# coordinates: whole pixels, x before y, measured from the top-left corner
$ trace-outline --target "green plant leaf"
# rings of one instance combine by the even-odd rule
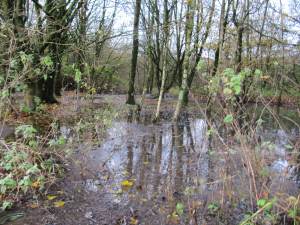
[[[41,64],[47,66],[48,67],[52,67],[53,66],[53,62],[50,56],[48,55],[46,56],[41,59]]]
[[[233,122],[234,118],[232,114],[227,115],[224,119],[224,123],[227,123],[228,124]]]
[[[265,199],[259,199],[257,202],[258,207],[263,207],[267,202],[267,200]]]
[[[32,174],[38,174],[40,172],[40,168],[39,170],[38,165],[34,165],[34,166],[27,170],[26,173],[27,175]]]
[[[10,201],[3,201],[1,208],[3,211],[4,211],[11,208],[13,205],[14,204]]]
[[[82,75],[81,71],[79,69],[75,69],[75,79],[76,83],[80,83]]]
[[[184,205],[181,203],[177,203],[176,206],[176,211],[179,216],[181,216],[184,212]]]

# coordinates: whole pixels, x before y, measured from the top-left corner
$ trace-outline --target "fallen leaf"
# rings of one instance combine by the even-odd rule
[[[129,187],[129,188],[133,186],[133,182],[128,180],[124,180],[126,181],[122,181],[121,184],[122,187]]]
[[[130,224],[133,225],[137,225],[138,224],[138,220],[132,217],[130,219]]]
[[[133,183],[133,182],[128,180],[125,180],[121,182],[122,189],[125,191],[128,191],[131,187],[132,189]]]
[[[47,195],[47,199],[51,201],[52,200],[56,199],[58,197],[54,195]]]
[[[177,212],[173,212],[170,216],[169,214],[168,217],[169,223],[174,224],[179,224],[180,220],[179,216],[175,213]]]
[[[35,203],[33,203],[29,205],[30,208],[35,209],[39,207],[39,204]]]
[[[64,207],[65,203],[64,201],[56,201],[58,202],[54,202],[54,207],[58,208],[63,207]]]
[[[36,189],[40,188],[40,182],[38,181],[34,181],[36,182],[33,182],[31,186]]]

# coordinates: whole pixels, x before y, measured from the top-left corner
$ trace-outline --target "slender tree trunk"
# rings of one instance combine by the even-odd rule
[[[281,52],[281,64],[282,62],[281,68],[281,72],[278,84],[279,94],[277,104],[277,110],[279,113],[279,109],[282,103],[282,97],[284,86],[283,87],[285,72],[285,47],[283,43],[284,43],[284,18],[283,9],[282,0],[280,0],[280,18],[281,36],[282,45]]]
[[[147,94],[151,94],[152,93],[153,83],[154,73],[154,69],[153,54],[154,56],[153,49],[153,33],[155,20],[153,16],[151,15],[152,11],[150,6],[148,10],[148,17],[147,15],[148,23],[145,16],[141,17],[143,18],[143,24],[146,30],[146,46],[145,48],[147,65],[146,76],[143,87],[143,91],[141,99],[141,109],[143,106],[144,101],[146,93]]]
[[[154,121],[159,119],[159,116],[161,104],[165,89],[165,85],[167,77],[167,71],[168,49],[170,34],[170,29],[169,25],[170,17],[169,19],[170,12],[168,8],[168,0],[164,0],[164,23],[163,27],[164,33],[163,54],[163,65],[162,80],[161,85],[158,102],[157,104],[157,108]]]
[[[235,56],[235,62],[236,70],[235,68],[236,73],[237,73],[241,72],[242,64],[242,58],[243,42],[243,35],[244,29],[243,25],[238,25],[237,28],[237,46]]]
[[[189,91],[192,85],[193,80],[196,73],[196,69],[198,64],[199,63],[202,56],[203,50],[204,50],[204,46],[206,42],[211,29],[212,21],[215,9],[215,6],[216,0],[213,0],[212,3],[209,15],[208,22],[207,21],[205,32],[203,36],[201,41],[199,50],[197,51],[196,58],[195,62],[191,68],[187,78],[187,84],[188,88],[187,89],[184,93],[183,100],[183,104],[186,105],[188,104],[188,97]],[[200,32],[200,29],[197,31]],[[198,35],[200,34],[195,34]]]
[[[195,3],[194,0],[192,0],[186,2],[187,6],[186,18],[185,39],[186,37],[185,46],[185,56],[183,64],[184,69],[183,72],[183,76],[181,88],[180,90],[176,108],[174,115],[173,120],[178,120],[180,114],[182,109],[182,107],[184,104],[184,98],[186,94],[187,96],[188,90],[188,78],[190,59],[192,53],[191,46],[191,42],[194,25],[194,7]]]
[[[154,52],[153,43],[153,39],[152,41],[154,34],[153,35],[155,20],[153,15],[151,15],[151,12],[149,8],[149,13],[148,18],[151,22],[150,21],[150,25],[147,30],[147,49],[148,67],[148,75],[146,83],[146,93],[148,94],[152,94],[154,77],[155,70],[154,72],[155,67],[154,63],[154,59],[153,54],[154,56],[153,50]],[[145,25],[146,27],[146,24]]]
[[[79,33],[78,42],[79,50],[77,58],[77,62],[79,69],[82,74],[83,75],[85,71],[85,66],[86,60],[85,53],[86,49],[86,45],[85,40],[86,42],[87,24],[88,20],[87,16],[88,4],[87,0],[80,0],[81,4],[81,8],[79,12],[79,23],[78,27]]]
[[[228,23],[228,19],[230,6],[230,2],[228,0],[227,11],[225,8],[226,8],[226,1],[224,0],[222,0],[221,13],[220,17],[219,30],[219,37],[217,49],[216,48],[215,55],[214,64],[212,74],[213,78],[215,76],[218,70],[219,64],[219,62],[222,58],[223,44],[224,44],[226,29]],[[226,16],[225,14],[225,10],[226,10]]]
[[[136,73],[137,65],[138,54],[139,42],[139,20],[141,8],[141,0],[136,0],[135,11],[134,19],[133,36],[133,45],[132,52],[131,67],[131,71],[129,79],[129,87],[127,99],[126,104],[135,105],[135,96],[134,98],[135,92],[135,88],[134,86]]]

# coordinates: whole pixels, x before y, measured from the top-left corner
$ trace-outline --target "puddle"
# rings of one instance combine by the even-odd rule
[[[206,121],[200,118],[189,118],[184,120],[179,124],[173,124],[167,121],[154,125],[144,120],[137,122],[116,121],[107,132],[107,136],[101,145],[84,153],[85,157],[80,163],[92,171],[93,176],[84,175],[81,171],[72,170],[73,177],[68,177],[65,185],[66,189],[71,189],[64,211],[53,211],[56,218],[44,219],[48,221],[60,221],[52,224],[133,224],[138,220],[137,224],[218,224],[218,220],[225,224],[238,224],[243,218],[245,213],[252,210],[249,198],[252,192],[247,171],[246,162],[241,153],[240,146],[228,137],[221,137],[230,144],[230,151],[215,137],[209,138],[207,134],[208,127]],[[285,192],[296,196],[299,192],[299,172],[289,160],[288,144],[299,138],[299,131],[294,127],[285,131],[278,128],[265,128],[259,131],[266,153],[270,161],[268,169],[271,175],[271,193]],[[225,214],[210,215],[208,206],[218,208],[220,204],[227,209]],[[62,131],[64,135],[69,136],[71,131],[65,126]],[[180,207],[180,216],[176,216]]]
[[[159,125],[121,122],[115,122],[112,128],[108,130],[107,139],[100,148],[96,148],[88,153],[88,160],[91,164],[100,165],[105,168],[106,174],[99,173],[99,177],[109,177],[108,181],[102,184],[106,192],[108,192],[113,202],[132,208],[139,211],[138,215],[144,215],[140,219],[146,224],[168,224],[168,220],[176,208],[177,203],[183,204],[190,211],[194,205],[200,205],[204,208],[214,202],[238,201],[244,196],[248,195],[249,185],[248,177],[243,169],[243,161],[237,146],[228,154],[217,140],[207,138],[207,123],[201,119],[191,119],[176,125],[166,122]],[[274,141],[274,151],[269,153],[274,161],[270,164],[269,169],[274,175],[272,186],[276,187],[273,192],[280,192],[281,184],[286,183],[285,192],[294,195],[298,193],[299,176],[295,174],[295,170],[286,158],[287,154],[286,145],[298,136],[279,130],[264,131],[264,141]],[[129,191],[122,191],[122,181],[129,181],[134,184]],[[190,217],[187,210],[185,214],[183,225],[187,223]],[[238,221],[237,215],[232,215],[232,221]],[[232,199],[225,199],[225,193],[231,195]],[[196,216],[202,217],[205,209]],[[248,209],[238,209],[244,212]],[[154,221],[153,214],[157,215]],[[249,201],[245,197],[244,202]]]

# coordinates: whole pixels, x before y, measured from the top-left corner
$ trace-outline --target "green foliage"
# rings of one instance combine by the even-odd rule
[[[248,225],[257,224],[256,222],[258,221],[262,222],[258,224],[276,224],[277,224],[278,220],[278,216],[276,213],[272,212],[272,210],[277,200],[276,198],[270,199],[262,198],[257,201],[257,205],[258,209],[255,213],[247,213],[244,219],[240,224],[241,225]]]
[[[80,83],[82,79],[82,74],[80,70],[79,69],[75,69],[75,80],[78,85]]]
[[[226,117],[224,119],[224,123],[229,124],[233,122],[234,118],[232,114],[228,114],[230,115],[226,115]]]
[[[208,208],[208,209],[211,214],[215,214],[220,208],[219,204],[214,202],[212,203],[210,203],[207,208]]]
[[[0,179],[0,192],[4,198],[4,202],[10,202],[11,206],[14,203],[5,199],[16,199],[12,196],[17,196],[23,193],[30,191],[42,190],[44,186],[48,179],[52,179],[53,168],[57,166],[53,160],[49,159],[43,159],[40,154],[40,153],[35,150],[31,150],[29,145],[23,145],[22,143],[15,142],[6,145],[7,149],[4,150],[0,149],[0,168],[5,174],[4,178]],[[3,202],[2,209],[9,208]]]
[[[176,212],[180,217],[184,212],[184,205],[181,203],[177,203],[176,206]]]
[[[262,75],[262,71],[261,71],[257,69],[253,72],[248,68],[244,68],[241,72],[238,73],[237,74],[233,68],[226,68],[223,72],[211,78],[209,85],[210,94],[211,93],[215,95],[215,93],[222,92],[228,101],[229,100],[234,100],[236,96],[240,95],[242,91],[243,84],[247,78],[253,76],[257,79],[259,79]]]
[[[37,130],[31,125],[21,125],[16,128],[16,135],[20,135],[19,134],[23,136],[25,140],[26,139],[30,139],[34,138],[37,132]]]
[[[206,135],[209,137],[213,135],[213,134],[217,132],[212,128],[208,130],[207,129]]]
[[[5,194],[7,190],[8,191],[12,191],[17,187],[17,183],[13,178],[12,180],[11,175],[9,175],[4,178],[0,180],[0,190],[1,194]]]
[[[197,69],[196,67],[197,71],[199,71],[199,72],[203,70],[204,70],[205,66],[206,65],[204,60],[200,60],[197,65]]]
[[[50,56],[48,55],[47,55],[41,58],[41,63],[44,67],[45,66],[49,68],[52,68],[53,66],[53,62]]]
[[[0,171],[3,171],[4,177],[0,181],[0,192],[6,204],[2,203],[2,209],[6,209],[9,208],[6,202],[14,203],[9,199],[17,199],[22,193],[35,192],[38,190],[43,190],[45,185],[59,169],[59,167],[52,158],[44,157],[44,151],[40,151],[46,147],[44,145],[39,146],[38,137],[37,139],[38,131],[31,125],[22,125],[17,127],[15,133],[21,137],[14,142],[5,144],[6,148],[4,149],[0,149]],[[60,137],[52,143],[61,146],[66,143],[64,137]],[[51,153],[50,148],[47,153],[47,154]]]
[[[261,200],[260,198],[257,202],[257,206],[260,208],[263,208],[265,205],[266,207],[266,205],[268,202],[268,200],[263,198]]]
[[[34,176],[39,174],[42,172],[39,168],[38,164],[37,164],[33,162],[28,162],[31,160],[30,155],[25,150],[19,151],[16,150],[16,147],[12,146],[12,148],[8,151],[4,152],[2,155],[2,160],[0,164],[0,167],[4,168],[9,173],[4,179],[0,180],[1,190],[2,194],[3,193],[8,189],[14,190],[18,185],[21,186],[25,186],[29,184],[30,180],[30,176]],[[13,178],[16,171],[22,172],[21,173],[25,176],[21,178],[23,179],[18,179],[18,183]]]
[[[8,97],[9,97],[9,90],[7,89],[2,89],[4,90],[0,91],[0,98],[3,100]]]
[[[228,68],[224,70],[223,75],[224,78],[223,79],[225,85],[224,94],[227,96],[231,96],[232,94],[239,95],[241,92],[242,84],[245,78],[246,77],[250,75],[251,71],[248,69],[246,69],[237,74],[235,72],[232,68]]]
[[[256,69],[254,73],[255,77],[257,78],[261,78],[262,74],[263,74],[261,70],[257,69]]]
[[[20,53],[20,57],[21,61],[23,64],[24,65],[28,64],[33,62],[33,55],[31,54],[27,54],[24,52],[20,52],[19,55]]]
[[[4,201],[2,204],[1,209],[4,211],[11,208],[13,205],[14,204],[10,201]]]
[[[64,136],[59,136],[59,138],[57,139],[53,139],[48,142],[48,145],[51,147],[55,147],[64,146],[66,144],[66,140]]]

